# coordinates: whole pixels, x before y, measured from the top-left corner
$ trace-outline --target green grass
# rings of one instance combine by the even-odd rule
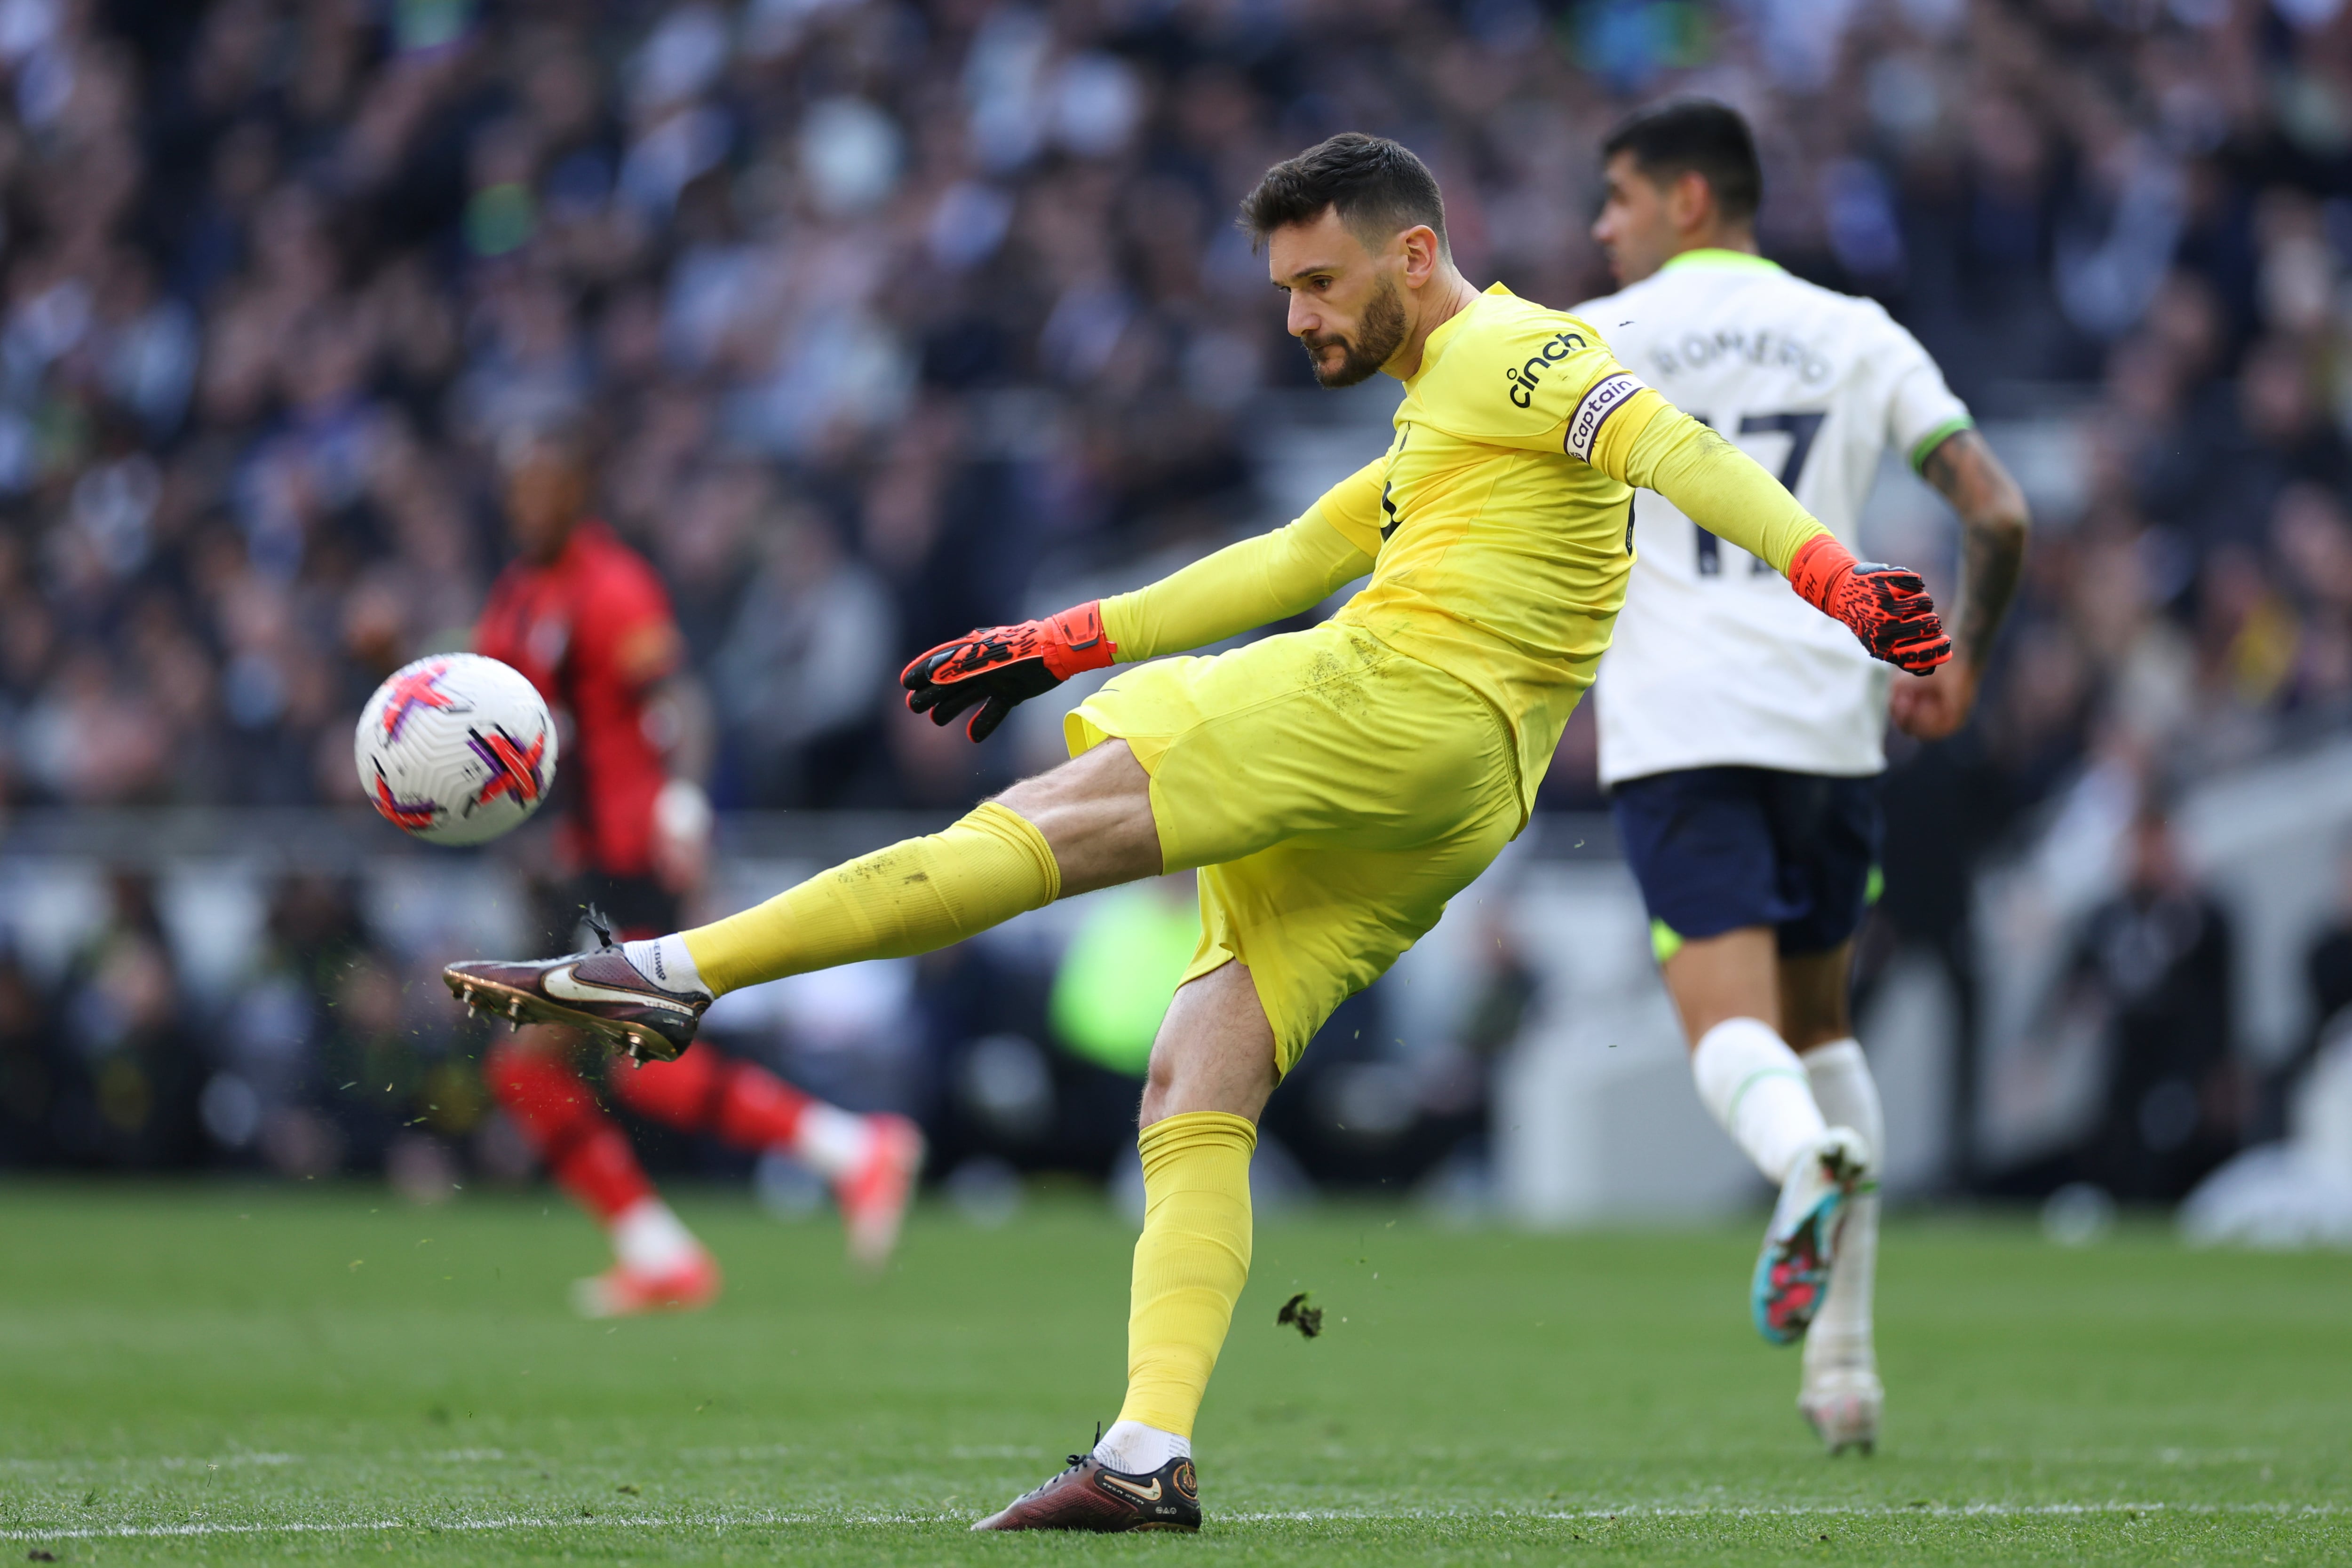
[[[1118,1404],[1130,1232],[1094,1203],[1039,1204],[1001,1231],[925,1215],[889,1278],[869,1286],[846,1276],[829,1224],[777,1225],[730,1196],[688,1196],[679,1207],[719,1249],[731,1275],[724,1301],[700,1317],[603,1326],[566,1316],[563,1284],[601,1261],[594,1234],[557,1198],[484,1197],[422,1211],[367,1190],[0,1186],[0,1563],[46,1550],[62,1562],[512,1561],[1453,1563],[2313,1562],[2352,1558],[2352,1257],[2190,1253],[2151,1228],[2080,1252],[2052,1249],[2024,1226],[1897,1219],[1885,1240],[1880,1334],[1893,1410],[1876,1457],[1825,1460],[1792,1412],[1796,1356],[1762,1346],[1744,1321],[1748,1231],[1554,1237],[1444,1228],[1398,1210],[1335,1209],[1269,1224],[1197,1437],[1211,1524],[1200,1539],[970,1537],[967,1521],[1047,1475]],[[1293,1288],[1312,1288],[1330,1316],[1315,1343],[1271,1324]]]

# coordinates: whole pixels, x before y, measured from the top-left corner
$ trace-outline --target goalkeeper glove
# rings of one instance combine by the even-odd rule
[[[1920,577],[1910,570],[1872,562],[1860,562],[1831,535],[1823,531],[1801,547],[1790,563],[1788,576],[1794,591],[1826,614],[1848,625],[1873,656],[1918,676],[1949,660],[1953,647]]]
[[[1117,649],[1106,633],[1097,600],[1043,620],[976,630],[922,653],[903,669],[901,678],[910,711],[929,713],[935,724],[944,726],[967,709],[979,706],[966,728],[971,740],[985,740],[1016,704],[1045,692],[1078,672],[1107,667],[1114,663]]]

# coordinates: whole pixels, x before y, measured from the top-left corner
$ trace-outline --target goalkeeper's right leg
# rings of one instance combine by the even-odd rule
[[[794,974],[869,959],[912,956],[950,945],[1061,896],[1156,874],[1163,869],[1146,774],[1123,742],[1110,742],[1004,793],[940,833],[907,840],[820,873],[762,904],[692,931],[542,961],[466,961],[445,968],[445,981],[459,998],[516,1022],[554,1022],[589,1030],[641,1059],[674,1060],[691,1041],[703,1011],[719,994]]]

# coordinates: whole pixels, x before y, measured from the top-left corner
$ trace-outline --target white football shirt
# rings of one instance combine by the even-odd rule
[[[1684,412],[1708,423],[1769,469],[1848,548],[1856,548],[1856,521],[1885,446],[1895,445],[1916,466],[1943,439],[1971,422],[1925,350],[1876,303],[1812,286],[1761,257],[1722,250],[1685,252],[1644,280],[1574,310],[1603,334],[1621,362]],[[1801,600],[1769,564],[1701,529],[1662,497],[1645,490],[1634,501],[1637,560],[1596,685],[1601,785],[1675,769],[1733,764],[1849,778],[1881,772],[1890,667],[1871,658],[1850,631]]]

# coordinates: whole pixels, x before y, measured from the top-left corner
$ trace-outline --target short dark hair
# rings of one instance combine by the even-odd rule
[[[1760,203],[1762,177],[1752,133],[1742,115],[1726,104],[1704,99],[1682,99],[1643,109],[1620,124],[1601,143],[1604,162],[1624,152],[1646,176],[1663,185],[1685,172],[1696,172],[1707,182],[1723,218],[1738,223],[1752,219]]]
[[[1437,182],[1420,159],[1399,141],[1356,132],[1345,131],[1272,167],[1241,204],[1240,222],[1256,246],[1279,228],[1315,222],[1328,209],[1361,237],[1382,242],[1406,229],[1425,224],[1436,234],[1442,248],[1447,246],[1443,200]]]
[[[584,476],[593,468],[596,447],[586,413],[569,406],[542,409],[518,420],[499,434],[496,450],[501,467],[510,473],[542,454],[551,457],[571,472]]]

